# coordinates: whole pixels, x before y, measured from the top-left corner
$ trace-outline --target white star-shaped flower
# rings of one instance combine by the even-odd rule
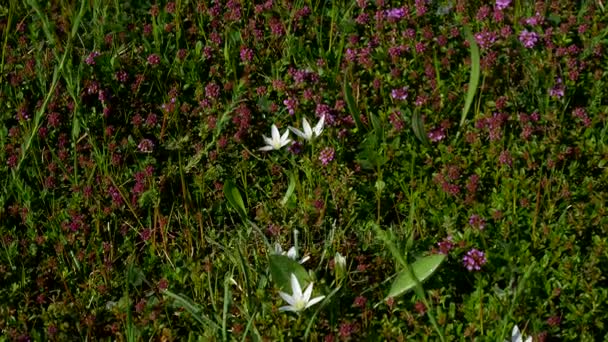
[[[286,252],[284,251],[279,243],[275,243],[274,250],[274,254],[280,255],[284,255],[295,261],[297,261],[297,253],[298,254],[296,249],[295,246],[290,247],[288,251]],[[305,256],[299,261],[298,262],[301,264],[305,263],[306,261],[310,259],[310,257],[309,256]]]
[[[300,130],[290,126],[289,129],[295,134],[300,137],[305,139],[305,140],[309,141],[313,138],[313,134],[316,138],[322,133],[324,124],[325,116],[323,115],[317,124],[312,129],[306,118],[303,118],[302,123],[303,121],[303,127],[304,131],[300,131]]]
[[[258,150],[264,151],[277,150],[290,143],[292,141],[288,138],[289,134],[289,130],[285,131],[281,137],[278,129],[274,123],[271,128],[271,133],[272,139],[265,136],[262,136],[267,146],[262,147]]]
[[[522,334],[521,333],[517,325],[516,324],[513,328],[512,333],[511,342],[522,342],[523,340]],[[532,337],[530,336],[524,341],[527,342],[532,342]],[[504,342],[508,342],[510,341],[506,341]]]
[[[285,300],[289,305],[280,307],[279,310],[282,311],[287,311],[300,312],[304,310],[321,301],[326,296],[321,296],[311,299],[310,298],[312,293],[313,287],[313,283],[311,282],[303,293],[297,277],[292,272],[290,280],[292,289],[292,295],[287,295],[289,294],[283,292],[279,292],[279,294],[283,300]]]

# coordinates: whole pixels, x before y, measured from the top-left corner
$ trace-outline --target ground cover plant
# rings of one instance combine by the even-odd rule
[[[608,339],[608,234],[607,71],[608,21],[603,1],[450,0],[436,1],[341,0],[257,1],[16,1],[0,4],[1,59],[0,64],[0,341],[162,340],[467,341],[592,341]]]

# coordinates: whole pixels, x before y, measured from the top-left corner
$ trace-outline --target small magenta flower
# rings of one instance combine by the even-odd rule
[[[495,5],[496,5],[496,9],[501,10],[501,11],[505,9],[511,4],[511,0],[496,0]]]
[[[152,152],[154,147],[154,143],[149,139],[144,139],[138,144],[138,148],[140,152],[146,153],[150,153]]]
[[[289,98],[284,100],[283,103],[287,108],[290,115],[294,115],[298,105],[298,103],[297,99],[291,98],[292,97]]]
[[[157,65],[159,64],[161,59],[159,58],[161,57],[156,54],[152,54],[148,56],[147,60],[150,65]]]
[[[476,41],[482,49],[486,49],[496,42],[497,38],[497,34],[495,32],[484,29],[484,30],[480,32],[475,34],[474,37]]]
[[[302,143],[298,141],[297,140],[288,147],[288,151],[295,155],[297,155],[301,153],[303,148],[303,143]]]
[[[240,52],[240,57],[243,62],[248,62],[252,60],[254,55],[253,50],[249,48],[245,47],[241,47]]]
[[[393,89],[391,92],[391,97],[396,100],[406,100],[408,96],[408,88],[406,87],[401,87],[403,88]]]
[[[454,246],[453,237],[449,234],[445,239],[437,243],[439,249],[439,253],[442,254],[447,255]]]
[[[100,54],[99,52],[95,51],[94,51],[90,53],[85,60],[85,63],[89,65],[95,65],[96,63],[95,58],[99,56]]]
[[[121,83],[127,83],[128,79],[128,73],[124,70],[120,70],[116,72],[115,75],[116,80],[120,82]]]
[[[539,36],[536,32],[532,32],[527,30],[523,30],[519,35],[519,39],[526,48],[530,48],[534,47],[537,42],[538,42]]]
[[[427,136],[432,142],[436,142],[440,141],[444,139],[446,135],[445,133],[445,129],[443,127],[439,127],[437,128],[432,130],[428,132]]]
[[[549,95],[552,97],[557,98],[562,98],[565,94],[565,87],[562,82],[562,78],[557,78],[556,83],[553,88],[552,87],[549,91]]]
[[[470,271],[479,271],[483,265],[487,262],[484,252],[478,250],[474,248],[467,252],[463,259],[464,266]]]
[[[484,230],[485,226],[485,220],[484,218],[479,216],[479,215],[474,214],[470,216],[469,220],[469,224],[473,227],[480,230]]]
[[[394,8],[385,11],[385,15],[388,20],[394,22],[396,22],[405,17],[407,13],[406,12],[404,8]]]
[[[510,167],[512,166],[513,160],[511,155],[509,151],[508,150],[504,150],[500,153],[499,158],[499,163],[502,167],[502,165],[506,165]]]
[[[524,20],[524,21],[527,25],[534,26],[540,25],[543,21],[543,18],[538,11],[537,11],[535,15]]]
[[[323,165],[327,165],[334,159],[335,151],[333,148],[329,147],[327,147],[321,151],[319,155],[319,159]]]

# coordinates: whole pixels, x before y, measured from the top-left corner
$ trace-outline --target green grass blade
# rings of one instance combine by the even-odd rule
[[[238,213],[244,220],[247,216],[247,212],[241,195],[236,185],[231,179],[225,182],[223,189],[224,194],[229,203]]]
[[[172,292],[168,290],[164,290],[163,294],[173,299],[177,306],[181,307],[191,314],[193,318],[203,325],[205,327],[210,327],[217,331],[220,329],[220,326],[205,315],[201,313],[202,309],[188,299],[178,294]]]
[[[423,122],[422,117],[417,109],[413,112],[412,119],[411,118],[412,129],[414,133],[414,134],[418,139],[421,142],[426,146],[428,146],[429,142],[425,131]]]
[[[465,34],[470,46],[471,64],[471,69],[467,92],[466,96],[465,105],[463,109],[461,118],[459,126],[462,127],[474,98],[478,88],[480,75],[480,57],[479,48],[471,31],[468,27],[465,27]]]
[[[345,76],[343,87],[345,99],[348,109],[351,114],[352,115],[358,130],[363,130],[363,125],[360,118],[360,113],[352,93],[352,88],[349,83],[347,78]]]

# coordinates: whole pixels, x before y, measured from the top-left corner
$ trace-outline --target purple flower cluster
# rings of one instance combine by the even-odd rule
[[[92,51],[87,57],[86,56],[85,63],[89,65],[94,65],[96,64],[95,59],[97,57],[101,54],[100,53],[96,51]]]
[[[562,82],[562,78],[557,78],[556,82],[554,86],[554,87],[549,90],[549,94],[551,97],[558,98],[562,98],[565,94],[565,87]]]
[[[485,228],[485,219],[479,216],[479,215],[474,214],[470,216],[469,220],[469,224],[473,227],[477,229],[482,230]]]
[[[507,166],[511,167],[513,163],[513,160],[511,155],[509,151],[508,150],[504,150],[500,153],[499,158],[499,164],[502,166],[506,165]]]
[[[398,111],[395,112],[390,114],[389,119],[394,128],[397,132],[401,132],[405,127],[405,123],[401,118],[401,113]]]
[[[396,22],[406,17],[407,13],[405,8],[394,8],[385,11],[385,16],[388,20],[392,22]]]
[[[292,97],[289,98],[284,100],[283,103],[287,108],[290,115],[294,115],[298,105],[298,103],[297,99],[291,98]]]
[[[439,253],[446,255],[448,254],[450,250],[454,248],[453,236],[449,235],[445,239],[437,243],[439,249]]]
[[[591,120],[588,115],[585,109],[581,107],[578,107],[573,110],[572,115],[575,117],[581,119],[585,127],[587,127],[591,126]]]
[[[487,130],[489,135],[490,141],[496,141],[502,139],[502,128],[506,123],[508,118],[508,114],[504,113],[493,113],[492,117],[481,118],[476,121],[475,127],[479,129],[483,129]]]
[[[479,271],[483,265],[487,262],[485,255],[485,253],[474,248],[469,250],[463,258],[463,262],[465,267],[470,271]]]
[[[505,9],[511,4],[511,0],[496,0],[495,4],[496,8],[497,9],[501,11]]]
[[[474,36],[477,43],[482,49],[486,49],[490,47],[496,40],[497,38],[497,33],[485,30],[483,31],[475,34]]]
[[[436,142],[440,141],[444,139],[446,135],[445,130],[443,127],[439,127],[437,128],[432,130],[428,132],[427,136],[432,142]]]
[[[544,19],[538,12],[535,15],[524,20],[524,21],[527,25],[534,26],[541,25]]]
[[[321,151],[319,155],[319,160],[321,161],[322,165],[327,165],[332,161],[333,161],[335,155],[335,151],[332,147],[327,147]]]
[[[248,62],[252,60],[254,56],[254,54],[253,50],[247,47],[241,47],[240,52],[240,57],[241,61],[246,62]]]
[[[160,63],[161,59],[159,55],[155,54],[150,54],[147,59],[148,63],[151,65],[157,65]]]
[[[396,100],[406,100],[408,96],[408,88],[406,87],[401,87],[403,88],[393,89],[391,92],[391,97]]]
[[[138,145],[138,150],[141,152],[146,153],[150,153],[152,152],[154,147],[154,143],[149,139],[142,139]]]
[[[521,41],[525,48],[531,48],[535,46],[539,39],[539,35],[535,32],[526,30],[525,29],[520,33],[519,37],[520,43]]]

